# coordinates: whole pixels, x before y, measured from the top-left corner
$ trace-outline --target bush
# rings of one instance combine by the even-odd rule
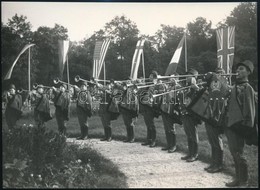
[[[66,141],[66,137],[55,132],[46,130],[45,127],[37,128],[32,125],[27,126],[23,126],[12,130],[12,131],[3,133],[3,187],[22,188],[35,188],[33,187],[48,188],[94,188],[107,186],[110,187],[126,187],[125,176],[109,161],[105,159],[99,154],[88,146],[79,149],[78,145],[67,145]],[[101,179],[109,179],[108,181]]]

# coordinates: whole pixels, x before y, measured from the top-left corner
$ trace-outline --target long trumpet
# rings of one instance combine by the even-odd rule
[[[17,93],[28,92],[30,90],[26,90],[21,88],[17,90]]]
[[[53,80],[54,84],[56,84],[60,83],[72,86],[74,86],[74,85],[64,82],[60,80],[58,79],[60,78],[56,78]]]
[[[191,88],[191,84],[190,86],[179,88],[175,90],[171,90],[160,94],[155,94],[151,96],[154,98],[155,98],[159,96],[165,95],[170,93],[173,92],[181,91],[186,89]],[[202,85],[208,83],[206,82],[202,82],[200,83],[196,84],[198,85]]]
[[[39,86],[37,83],[34,83],[33,86],[34,90],[35,89]],[[53,87],[48,86],[40,85],[44,87],[42,88],[47,88],[51,89]]]
[[[91,81],[86,80],[81,78],[80,77],[78,74],[77,77],[76,75],[74,79],[76,83],[77,82],[82,81],[92,84],[97,84]]]
[[[205,74],[191,75],[180,75],[166,76],[160,76],[160,75],[156,78],[159,79],[167,79],[174,78],[187,77],[191,77],[200,76],[204,77],[208,74],[207,73]],[[239,74],[237,73],[230,73],[228,74],[218,74],[216,75],[225,76],[236,76]],[[211,74],[214,72],[208,72]]]
[[[148,87],[152,87],[157,85],[168,84],[174,83],[174,81],[169,81],[160,83],[153,84],[155,83],[141,86],[136,86],[137,89],[140,89]],[[188,79],[183,79],[181,80],[175,80],[175,84],[179,83],[179,82],[187,80]]]

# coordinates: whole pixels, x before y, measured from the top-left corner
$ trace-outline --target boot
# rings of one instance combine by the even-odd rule
[[[161,150],[165,151],[169,149],[170,144],[169,139],[169,135],[171,135],[167,132],[166,131],[166,136],[167,146],[162,148]]]
[[[211,156],[211,164],[207,167],[203,169],[207,171],[211,169],[215,166],[216,163],[215,158],[216,157],[215,154],[215,150],[212,146],[211,148],[211,153],[212,151]]]
[[[247,187],[248,185],[248,177],[249,179],[248,172],[248,167],[247,163],[241,162],[240,160],[239,167],[239,186]]]
[[[106,141],[108,138],[108,132],[107,128],[104,128],[104,131],[105,137],[100,140],[102,141]]]
[[[180,158],[183,160],[186,160],[190,158],[192,154],[192,142],[189,138],[188,141],[188,154],[185,156]]]
[[[111,128],[107,128],[107,140],[109,143],[112,139],[112,129]]]
[[[176,135],[174,134],[169,134],[170,145],[169,148],[168,153],[172,153],[176,151]]]
[[[146,146],[146,145],[150,145],[152,140],[151,139],[151,130],[147,128],[147,141],[141,144],[141,145]]]
[[[130,131],[129,137],[130,137],[129,143],[133,143],[135,141],[134,132],[134,128],[132,125],[129,131]]]
[[[122,142],[129,142],[130,140],[130,131],[128,127],[127,127],[126,131],[127,129],[127,139]]]
[[[83,140],[85,136],[84,135],[84,128],[82,127],[80,127],[81,131],[81,135],[75,139],[79,140]]]
[[[217,163],[212,168],[207,171],[210,173],[214,173],[221,172],[223,169],[223,150],[218,150],[217,152],[216,150],[215,161],[216,159],[215,163]]]
[[[151,131],[151,133],[152,141],[149,147],[152,148],[156,146],[156,130],[155,129]]]
[[[88,127],[85,127],[84,133],[85,131],[84,136],[84,140],[87,140],[88,138]]]
[[[231,182],[224,184],[228,187],[235,187],[239,186],[239,175],[240,177],[239,172],[239,166],[236,160],[235,163],[235,175],[236,173],[235,179]]]
[[[192,156],[185,161],[189,162],[193,162],[197,160],[198,158],[198,143],[196,142],[192,142]]]

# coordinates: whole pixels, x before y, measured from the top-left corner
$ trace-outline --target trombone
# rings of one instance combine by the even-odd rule
[[[58,79],[60,78],[56,78],[53,80],[54,84],[56,84],[60,83],[72,86],[74,86],[74,85],[64,82],[60,80]]]
[[[39,85],[36,83],[34,83],[33,86],[34,90],[35,88],[36,90]],[[41,85],[44,89],[45,88],[51,89],[53,87]]]
[[[191,84],[190,86],[180,88],[175,90],[171,90],[160,94],[156,94],[152,95],[153,98],[157,98],[156,97],[168,94],[172,92],[176,92],[190,88],[191,88]],[[202,85],[208,83],[206,82],[202,82],[197,84],[195,85]]]

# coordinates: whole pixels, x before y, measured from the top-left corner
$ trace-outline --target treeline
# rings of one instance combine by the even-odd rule
[[[164,75],[167,67],[179,42],[183,36],[185,28],[175,26],[171,26],[162,24],[160,29],[152,36],[148,36],[141,34],[134,22],[130,20],[125,16],[116,16],[101,29],[97,31],[90,37],[79,42],[71,42],[68,55],[69,61],[70,82],[74,84],[74,76],[79,75],[83,78],[88,79],[92,76],[93,54],[96,40],[101,40],[109,36],[112,38],[105,60],[106,64],[106,78],[120,80],[126,79],[130,75],[132,59],[137,41],[142,37],[146,38],[144,49],[144,57],[146,78],[150,74],[152,70],[157,70],[159,74]],[[54,78],[58,76],[58,40],[68,40],[68,30],[63,26],[57,24],[52,28],[44,26],[39,27],[35,32],[31,31],[32,26],[25,15],[18,16],[16,13],[6,24],[1,24],[2,84],[4,88],[11,82],[24,89],[28,89],[28,50],[21,56],[13,71],[12,78],[6,82],[2,79],[8,71],[16,57],[25,45],[29,43],[37,44],[31,49],[31,85],[35,82],[52,86]],[[257,72],[257,22],[256,3],[248,2],[239,4],[224,21],[220,22],[217,27],[230,26],[235,26],[235,53],[234,64],[238,62],[247,59],[251,60],[255,65],[255,70],[251,78],[253,86],[257,88],[258,77]],[[216,29],[212,29],[212,23],[205,18],[199,17],[187,24],[187,60],[188,68],[195,68],[201,73],[205,73],[210,71],[214,71],[217,65],[217,52]],[[184,51],[180,60],[180,65],[184,65]],[[63,80],[67,80],[65,67]],[[140,64],[139,76],[142,76],[142,69]],[[177,72],[182,75],[184,71],[179,69]],[[100,77],[103,78],[103,70]]]

